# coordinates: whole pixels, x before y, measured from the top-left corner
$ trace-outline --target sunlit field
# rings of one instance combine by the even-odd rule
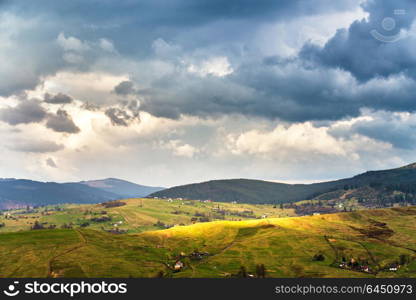
[[[416,208],[409,207],[301,217],[270,218],[238,221],[214,221],[182,226],[178,225],[168,229],[134,233],[115,234],[92,228],[74,227],[70,229],[44,229],[0,234],[0,266],[2,277],[190,277],[228,278],[233,277],[362,277],[414,277],[416,273],[416,234],[413,229],[416,225]],[[123,216],[128,222],[129,206],[107,209],[125,211]],[[139,205],[140,200],[129,200],[131,205]],[[259,266],[264,266],[265,272],[259,274]],[[166,221],[173,220],[167,213]],[[394,265],[398,269],[390,270]]]

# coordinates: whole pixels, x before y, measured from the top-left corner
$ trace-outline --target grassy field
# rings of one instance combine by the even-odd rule
[[[11,232],[30,229],[36,221],[47,227],[54,224],[58,229],[65,224],[75,228],[87,223],[89,229],[114,229],[116,225],[120,230],[124,230],[130,233],[161,229],[177,225],[187,225],[201,221],[200,217],[211,220],[244,220],[265,217],[280,217],[295,216],[294,209],[282,209],[268,205],[257,205],[230,203],[206,202],[192,200],[166,199],[126,199],[121,201],[127,205],[116,207],[106,208],[99,204],[47,206],[27,211],[25,209],[6,211],[0,216],[0,223],[4,223],[5,227],[0,227],[0,232]],[[93,221],[107,215],[111,220],[106,221]]]
[[[241,276],[241,267],[245,268],[247,276],[256,275],[256,268],[260,265],[265,265],[266,277],[416,277],[416,207],[406,207],[313,216],[284,218],[273,218],[238,221],[220,221],[201,223],[185,226],[176,226],[169,229],[126,234],[114,234],[90,228],[83,228],[40,230],[4,233],[0,234],[0,277],[188,277],[213,277],[222,278]],[[340,267],[343,261],[350,262],[352,258],[356,263],[356,267]],[[396,262],[401,264],[396,272],[388,269]],[[124,218],[128,223],[129,217],[137,222],[134,216],[126,212]],[[173,267],[179,261],[185,266],[175,271]],[[128,207],[124,206],[113,209],[129,211]],[[319,254],[323,259],[313,259]],[[363,271],[363,266],[368,267],[367,271]],[[193,253],[201,254],[197,258]]]

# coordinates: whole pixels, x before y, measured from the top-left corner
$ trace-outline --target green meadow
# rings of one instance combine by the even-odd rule
[[[199,203],[187,206],[180,203],[149,199],[145,201],[136,199],[127,201],[128,205],[106,209],[108,215],[113,215],[129,224],[131,232],[120,234],[106,232],[97,225],[85,227],[74,226],[69,229],[46,229],[0,233],[0,277],[154,277],[177,278],[183,277],[200,278],[258,277],[258,266],[264,266],[266,277],[416,277],[416,207],[395,208],[301,217],[281,217],[250,219],[238,221],[222,220],[185,225],[177,224],[169,229],[151,230],[155,221],[190,224],[190,215],[168,214],[173,207],[192,212],[214,207],[219,203]],[[78,211],[72,217],[61,215],[60,211],[52,215],[42,216],[49,222],[67,222],[89,216],[84,213],[96,206],[69,206],[64,209]],[[262,209],[272,210],[277,208],[260,208],[256,213],[263,214]],[[140,232],[139,226],[148,226],[146,231]],[[156,205],[150,205],[151,201],[158,201]],[[174,268],[180,262],[180,268]],[[238,205],[229,208],[237,209]]]
[[[0,216],[0,223],[4,223],[5,227],[0,227],[0,232],[7,232],[25,230],[29,230],[36,221],[47,227],[51,225],[59,228],[66,224],[75,227],[79,227],[83,224],[92,229],[114,229],[115,225],[121,230],[131,233],[168,228],[177,225],[188,225],[196,222],[222,220],[243,220],[268,217],[284,217],[296,215],[293,209],[284,209],[270,205],[258,205],[231,203],[207,202],[192,200],[168,199],[148,199],[126,199],[121,201],[126,205],[115,207],[107,208],[99,204],[77,205],[72,204],[55,206],[48,206],[37,208],[34,212],[21,209],[3,212]],[[109,221],[94,221],[105,216],[109,217]],[[6,214],[10,214],[13,218],[7,218]]]

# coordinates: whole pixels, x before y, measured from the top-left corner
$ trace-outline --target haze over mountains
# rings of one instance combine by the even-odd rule
[[[127,198],[134,197],[143,197],[155,192],[165,189],[162,187],[157,187],[147,186],[141,185],[127,181],[114,178],[106,178],[108,179],[97,180],[83,181],[79,182],[79,183],[111,193]]]
[[[350,198],[354,197],[366,205],[386,206],[399,202],[416,203],[416,163],[399,168],[379,171],[371,171],[349,178],[326,182],[310,184],[286,184],[257,180],[241,179],[217,180],[174,187],[167,189],[145,186],[114,178],[68,183],[40,182],[29,180],[8,178],[0,180],[0,209],[66,203],[98,203],[116,199],[140,197],[177,198],[208,200],[223,202],[233,202],[260,204],[271,203],[287,203],[310,199],[327,200]]]

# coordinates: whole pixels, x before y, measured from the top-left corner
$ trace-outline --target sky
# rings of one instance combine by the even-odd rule
[[[313,182],[353,176],[364,171],[399,167],[416,161],[416,51],[416,3],[412,0],[279,0],[197,0],[172,0],[112,1],[108,0],[38,1],[0,0],[0,177],[63,182],[115,177],[147,185],[168,186],[226,178],[247,178],[286,182]]]

